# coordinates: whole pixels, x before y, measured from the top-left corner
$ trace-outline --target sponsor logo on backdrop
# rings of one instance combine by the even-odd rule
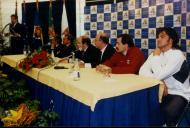
[[[153,6],[149,8],[149,17],[156,17],[156,6]]]
[[[165,4],[165,13],[166,17],[168,15],[173,15],[173,4],[171,3],[169,4]]]

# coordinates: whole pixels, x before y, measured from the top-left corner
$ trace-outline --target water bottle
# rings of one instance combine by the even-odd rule
[[[78,59],[75,59],[74,68],[74,72],[73,73],[74,77],[73,77],[75,81],[81,80],[80,79],[80,69]]]
[[[75,63],[75,54],[76,53],[72,52],[72,63]]]
[[[27,55],[27,52],[26,45],[24,45],[23,52],[24,55]]]
[[[55,55],[54,57],[54,50],[52,48],[51,52],[51,56],[54,60]]]
[[[30,46],[28,44],[27,50],[27,54],[30,55],[31,51],[30,50]]]
[[[54,54],[54,50],[52,48],[51,52],[51,56],[54,62],[56,62],[56,58]]]

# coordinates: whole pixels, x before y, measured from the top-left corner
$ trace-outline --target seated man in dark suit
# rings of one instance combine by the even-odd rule
[[[101,33],[97,35],[95,40],[95,44],[97,48],[101,50],[101,55],[99,59],[100,61],[100,63],[104,63],[107,59],[110,59],[115,52],[115,49],[111,46],[113,45],[109,44],[109,39],[107,34],[105,33]]]
[[[76,54],[75,52],[76,57],[80,59],[86,63],[91,63],[91,65],[93,68],[96,67],[99,62],[100,51],[96,47],[91,44],[91,40],[87,37],[82,36],[81,39],[81,47],[82,49],[77,51]]]
[[[77,50],[75,52],[75,57],[79,59],[80,60],[82,60],[82,57],[81,59],[83,52],[82,43],[82,39],[86,36],[81,36],[77,38],[76,41],[76,48]]]
[[[70,35],[66,35],[63,39],[63,44],[59,44],[58,46],[54,48],[54,56],[57,57],[61,58],[66,57],[70,55],[72,55],[70,54],[76,50],[76,49],[73,43],[74,40],[72,36]]]

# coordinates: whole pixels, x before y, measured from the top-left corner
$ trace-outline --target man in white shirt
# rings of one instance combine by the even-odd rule
[[[180,116],[184,110],[185,107],[190,96],[189,71],[189,66],[184,55],[182,51],[180,51],[178,45],[179,39],[177,34],[175,30],[171,28],[167,27],[162,28],[158,29],[157,34],[157,47],[154,51],[148,58],[147,60],[140,69],[139,74],[142,75],[150,77],[156,78],[163,81],[165,84],[165,88],[163,98],[162,97],[161,109],[164,115],[166,125],[169,126],[175,126],[180,117]]]

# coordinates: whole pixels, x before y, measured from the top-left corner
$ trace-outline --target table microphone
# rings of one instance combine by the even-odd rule
[[[63,66],[55,66],[54,69],[69,69],[67,67]]]

